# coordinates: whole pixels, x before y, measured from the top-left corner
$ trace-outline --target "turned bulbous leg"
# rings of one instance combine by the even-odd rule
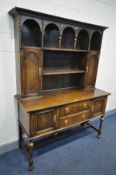
[[[32,153],[34,145],[34,143],[33,142],[29,142],[28,144],[28,148],[29,158],[28,167],[29,165],[29,171],[32,171],[33,169],[33,164]]]

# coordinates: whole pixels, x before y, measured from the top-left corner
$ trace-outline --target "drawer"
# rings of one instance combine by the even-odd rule
[[[61,107],[59,109],[59,117],[65,116],[71,114],[79,112],[82,110],[85,110],[89,108],[89,101],[84,101],[86,102],[81,102],[69,104]]]
[[[66,116],[67,117],[63,117],[59,119],[59,128],[69,127],[70,126],[75,124],[80,123],[84,121],[87,121],[90,117],[90,111],[88,110],[84,110],[86,111],[81,112]]]

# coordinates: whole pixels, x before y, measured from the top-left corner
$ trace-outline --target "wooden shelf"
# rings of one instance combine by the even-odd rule
[[[66,48],[68,49],[64,48],[66,49],[62,48],[50,48],[44,47],[44,50],[47,51],[60,51],[73,52],[89,52],[89,50],[82,50],[80,49],[81,50],[77,49],[70,49]]]
[[[84,73],[86,72],[84,70],[76,69],[50,69],[48,68],[43,71],[43,75],[57,75],[70,74]]]
[[[101,51],[97,50],[90,50],[90,52],[99,53]]]
[[[40,49],[38,50],[42,49],[42,47],[32,46],[23,46],[20,48],[27,49],[28,48],[29,49],[33,48],[38,49]]]
[[[101,51],[98,50],[83,50],[79,49],[81,50],[77,49],[79,50],[75,49],[77,50],[73,49],[69,49],[57,48],[50,48],[44,47],[44,49],[42,50],[48,51],[53,51],[66,52],[86,52],[84,53],[89,52],[96,52],[96,53]],[[26,48],[24,49],[29,48],[35,48],[40,50],[41,49],[43,48],[42,47],[30,46],[23,46],[20,48]]]

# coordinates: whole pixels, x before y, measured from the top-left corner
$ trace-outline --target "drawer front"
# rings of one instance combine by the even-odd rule
[[[54,110],[47,110],[49,111],[45,111],[37,113],[36,114],[36,121],[37,123],[36,128],[37,132],[47,132],[48,130],[48,132],[55,129],[56,125],[57,116],[56,115],[56,111]]]
[[[95,99],[92,104],[92,110],[93,116],[101,115],[105,113],[106,104],[107,100],[107,98],[102,98],[98,99]]]
[[[87,121],[90,117],[90,111],[88,110],[84,110],[86,111],[81,112],[66,116],[67,117],[63,117],[59,119],[59,128],[69,127],[70,126],[75,124],[80,123],[84,121]]]
[[[59,117],[65,116],[68,115],[79,112],[82,110],[90,109],[89,108],[89,101],[84,101],[86,102],[80,102],[66,105],[59,108]]]

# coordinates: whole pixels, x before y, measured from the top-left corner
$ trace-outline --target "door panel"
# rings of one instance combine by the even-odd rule
[[[100,98],[96,99],[92,102],[92,108],[93,116],[96,116],[101,115],[105,113],[106,104],[107,100],[107,98],[101,98],[99,99]]]
[[[25,49],[21,49],[21,67],[22,71],[21,78],[21,84],[22,96],[24,97],[37,95],[41,92],[42,86],[42,79],[41,75],[42,76],[40,71],[39,70],[43,69],[42,68],[42,51],[35,48],[23,48]],[[40,75],[39,73],[40,72]]]
[[[95,86],[97,71],[98,64],[99,58],[99,54],[95,52],[91,52],[93,53],[88,53],[87,60],[86,72],[85,76],[84,85],[85,88],[91,88]]]
[[[56,119],[57,115],[56,117],[56,111],[54,110],[50,110],[46,111],[40,112],[36,114],[37,128],[37,132],[42,132],[47,131],[48,132],[55,129],[56,128],[56,124],[57,120],[56,122],[57,118]]]

